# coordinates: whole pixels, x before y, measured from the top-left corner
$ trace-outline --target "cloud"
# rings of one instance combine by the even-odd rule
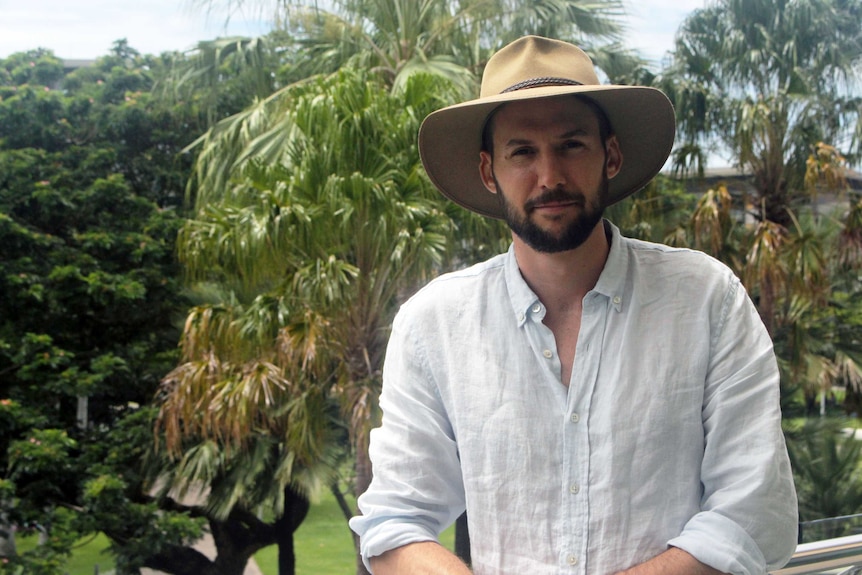
[[[175,0],[148,0],[144,2],[127,0],[0,0],[0,59],[12,53],[41,47],[53,50],[61,58],[94,58],[108,53],[115,40],[126,38],[130,46],[142,53],[157,53],[191,48],[200,40],[231,34],[260,34],[268,29],[262,22],[236,18],[225,28],[225,15],[219,13],[207,15],[203,9],[194,10]]]
[[[226,28],[227,13],[221,12],[207,14],[204,8],[192,8],[193,0],[0,0],[0,59],[13,53],[42,47],[53,50],[57,56],[68,59],[93,58],[107,54],[115,40],[126,38],[130,46],[142,53],[158,54],[165,51],[190,49],[199,41],[227,35],[260,35],[269,29],[260,14],[233,14]],[[672,48],[674,34],[685,16],[695,9],[703,6],[705,0],[632,0],[627,3],[629,11],[626,44],[658,64],[666,52]]]
[[[681,23],[692,11],[704,7],[706,0],[649,0],[640,2],[630,2],[628,6],[628,32],[626,36],[626,44],[633,49],[637,50],[658,65],[666,52],[672,50],[675,34]]]

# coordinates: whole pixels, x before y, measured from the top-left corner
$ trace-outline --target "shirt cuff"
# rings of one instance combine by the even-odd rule
[[[390,520],[376,525],[369,525],[369,518],[362,516],[355,516],[350,521],[350,526],[360,537],[360,555],[367,569],[371,572],[370,558],[378,556],[390,550],[398,548],[411,543],[428,542],[439,542],[439,538],[425,526],[415,523],[394,521]]]
[[[736,575],[761,575],[766,573],[766,562],[762,552],[749,534],[736,523],[726,517],[715,512],[700,512],[688,522],[680,535],[669,541],[668,545],[686,551],[699,561],[721,572]]]

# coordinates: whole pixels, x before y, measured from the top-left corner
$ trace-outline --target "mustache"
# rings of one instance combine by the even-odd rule
[[[524,207],[525,211],[529,212],[538,206],[549,203],[566,203],[570,202],[585,205],[586,200],[583,194],[578,192],[572,192],[559,188],[547,191],[546,192],[525,202]]]

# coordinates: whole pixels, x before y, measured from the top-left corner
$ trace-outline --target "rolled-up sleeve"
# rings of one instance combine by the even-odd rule
[[[779,375],[770,339],[757,312],[741,284],[736,279],[730,285],[720,310],[720,319],[712,339],[711,358],[702,411],[705,441],[701,477],[703,492],[701,511],[689,520],[679,536],[669,541],[669,545],[683,549],[704,563],[723,572],[741,575],[758,575],[783,566],[795,551],[797,534],[797,500],[782,430],[779,395]]]
[[[452,428],[422,349],[414,334],[422,331],[405,318],[403,309],[395,321],[387,350],[380,403],[383,414],[381,427],[372,431],[369,450],[374,475],[370,488],[357,500],[362,515],[353,518],[349,525],[360,536],[360,551],[364,562],[387,551],[410,543],[437,540],[440,533],[455,521],[465,507],[458,452]]]

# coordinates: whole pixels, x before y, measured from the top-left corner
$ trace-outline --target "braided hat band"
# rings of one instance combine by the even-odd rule
[[[501,93],[506,93],[524,89],[545,86],[573,86],[584,85],[580,82],[564,78],[552,77],[541,77],[527,80],[517,83],[501,91]]]

